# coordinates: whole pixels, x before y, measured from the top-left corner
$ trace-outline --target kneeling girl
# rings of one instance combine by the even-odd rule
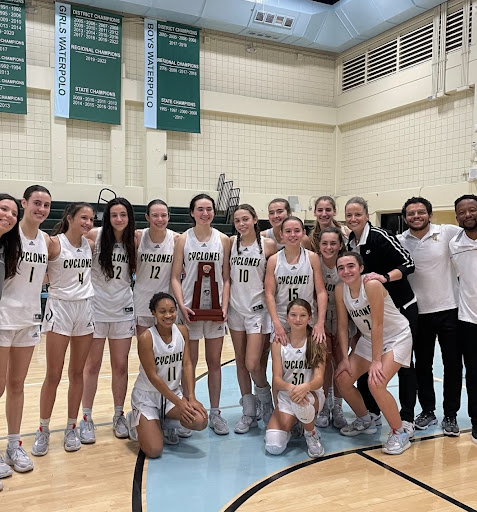
[[[130,438],[139,441],[142,451],[151,458],[156,458],[161,455],[163,446],[163,430],[173,430],[181,427],[193,430],[204,430],[207,425],[207,413],[202,404],[195,399],[195,382],[188,344],[188,329],[184,326],[175,324],[177,308],[174,298],[169,294],[161,292],[154,295],[150,302],[150,310],[156,321],[156,326],[151,327],[138,338],[138,351],[140,362],[139,374],[134,386],[131,397],[132,411],[127,416]],[[178,437],[172,432],[168,432],[168,444],[178,443]],[[186,384],[189,394],[188,399],[182,396],[181,380]]]
[[[265,437],[266,450],[273,455],[279,455],[285,450],[291,435],[291,430],[298,422],[303,424],[309,457],[316,458],[322,456],[324,451],[319,439],[319,433],[314,431],[314,420],[326,401],[322,387],[324,378],[326,355],[326,344],[317,344],[312,338],[312,329],[309,324],[312,314],[311,306],[306,300],[298,298],[290,302],[287,307],[287,321],[290,327],[290,331],[288,335],[289,342],[285,345],[278,343],[272,343],[272,362],[274,390],[278,391],[278,403],[269,422]]]

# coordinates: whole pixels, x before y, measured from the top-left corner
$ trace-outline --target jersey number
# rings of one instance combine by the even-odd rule
[[[298,299],[298,288],[289,288],[288,293],[289,291],[289,302],[291,302],[293,300]]]
[[[304,384],[304,374],[301,372],[293,372],[292,383],[294,385]]]
[[[120,279],[122,268],[119,266],[117,266],[116,269],[116,275],[113,277],[116,279]]]
[[[153,266],[151,267],[151,271],[150,278],[153,279],[158,279],[159,277],[160,270],[160,266]]]
[[[30,284],[32,282],[33,278],[34,271],[34,267],[32,265],[29,279]]]
[[[176,368],[175,366],[173,367],[169,367],[168,370],[168,380],[169,382],[177,380],[176,379]]]
[[[366,323],[366,326],[367,324],[369,330],[371,330],[371,326],[369,320],[365,319],[362,320]]]
[[[245,269],[239,269],[239,282],[248,282],[249,278],[249,270]]]
[[[83,284],[84,282],[84,272],[80,272],[79,274],[78,272],[78,279],[80,284]]]

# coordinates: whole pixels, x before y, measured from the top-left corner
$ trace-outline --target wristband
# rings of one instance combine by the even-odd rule
[[[386,273],[383,275],[386,280],[387,283],[388,281],[388,284],[391,280],[389,273]]]

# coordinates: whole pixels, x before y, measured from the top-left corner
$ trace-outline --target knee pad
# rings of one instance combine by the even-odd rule
[[[290,433],[286,432],[282,430],[272,429],[266,430],[265,439],[265,447],[267,452],[273,455],[280,455],[286,449],[288,442],[290,438]]]

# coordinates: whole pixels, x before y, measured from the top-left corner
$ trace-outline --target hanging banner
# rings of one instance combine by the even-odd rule
[[[24,0],[0,0],[0,112],[23,114],[27,114],[26,87],[26,56],[25,33],[25,5]]]
[[[144,105],[144,126],[151,128],[185,132],[200,133],[200,119],[199,38],[199,29],[193,27],[150,19],[145,19],[144,31],[145,47],[145,82]]]
[[[114,124],[120,124],[121,89],[121,56],[122,16],[79,6],[56,2],[55,7],[55,116]]]

